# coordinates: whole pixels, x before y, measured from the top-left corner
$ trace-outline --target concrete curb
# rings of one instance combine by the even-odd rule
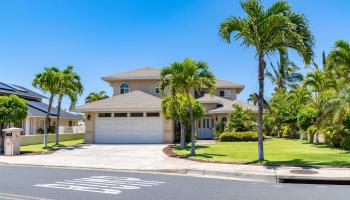
[[[151,173],[171,175],[177,175],[192,176],[208,178],[217,178],[232,179],[246,181],[251,181],[264,182],[275,183],[277,182],[276,175],[260,174],[247,173],[235,172],[228,172],[208,170],[192,169],[122,169],[104,168],[86,167],[82,167],[76,166],[78,167],[66,166],[57,165],[21,164],[15,164],[0,162],[0,165],[9,166],[37,167],[57,168],[60,169],[92,170],[109,171],[125,172],[146,173]]]

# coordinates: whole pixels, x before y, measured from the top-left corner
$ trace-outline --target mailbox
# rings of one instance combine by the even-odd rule
[[[2,130],[4,133],[5,138],[4,139],[4,155],[10,155],[8,156],[15,155],[19,155],[20,153],[20,136],[23,129],[19,128],[8,128]]]

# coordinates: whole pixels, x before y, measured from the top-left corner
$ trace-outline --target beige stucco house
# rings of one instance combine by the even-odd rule
[[[28,89],[24,87],[13,84],[6,83],[0,82],[0,96],[15,95],[27,100],[28,108],[27,115],[26,119],[21,122],[17,124],[10,124],[9,127],[14,126],[25,130],[21,133],[24,135],[33,135],[38,134],[43,132],[46,115],[48,111],[48,105],[41,101],[47,97],[42,95]],[[84,120],[82,115],[78,115],[61,110],[59,133],[80,133],[84,132]],[[55,126],[56,122],[57,112],[57,108],[53,106],[51,109],[49,117],[50,117],[51,126]]]
[[[74,111],[85,113],[86,119],[86,128],[85,141],[88,143],[170,143],[174,142],[177,131],[176,124],[171,120],[167,120],[162,116],[161,109],[161,101],[158,86],[160,79],[160,69],[148,67],[143,68],[121,73],[114,74],[109,76],[101,77],[104,81],[108,82],[113,89],[113,97],[79,106]],[[205,117],[197,122],[198,134],[198,138],[214,138],[214,124],[220,120],[225,120],[229,113],[233,111],[232,104],[238,104],[248,109],[257,110],[254,106],[236,99],[238,94],[244,89],[244,85],[239,84],[228,81],[217,79],[216,84],[216,94],[212,96],[209,95],[205,87],[200,94],[195,94],[196,99],[204,105],[206,112]]]

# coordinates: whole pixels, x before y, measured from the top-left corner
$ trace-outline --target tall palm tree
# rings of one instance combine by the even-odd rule
[[[314,39],[309,29],[309,25],[307,19],[301,14],[293,12],[287,1],[278,1],[272,4],[270,8],[266,9],[262,6],[258,0],[249,0],[241,2],[241,6],[247,15],[246,17],[229,17],[221,24],[219,34],[226,42],[231,43],[231,35],[234,34],[234,40],[242,39],[242,46],[252,47],[255,49],[259,64],[258,67],[259,94],[258,103],[258,131],[259,135],[258,140],[258,148],[259,152],[258,159],[260,161],[264,160],[263,146],[262,123],[263,108],[264,86],[265,67],[266,67],[265,57],[278,51],[285,50],[289,48],[296,50],[303,58],[305,63],[309,64],[313,58],[313,53]]]
[[[57,114],[56,131],[55,129],[56,135],[56,139],[55,144],[58,145],[59,143],[59,129],[60,121],[61,107],[62,99],[64,96],[68,96],[70,100],[70,110],[74,107],[77,101],[78,95],[81,95],[83,91],[83,87],[81,83],[81,80],[79,75],[73,71],[73,66],[67,66],[67,68],[63,70],[63,71],[59,73],[59,80],[58,85],[59,83],[58,100],[58,104],[57,108],[58,110]]]
[[[45,68],[44,72],[35,75],[35,77],[32,83],[33,86],[40,89],[41,90],[45,93],[50,93],[48,109],[46,115],[44,126],[44,139],[43,143],[45,148],[47,147],[47,132],[50,125],[49,120],[49,118],[54,98],[58,93],[59,89],[58,82],[59,82],[59,78],[58,74],[60,71],[58,68],[54,67],[48,67],[50,68]]]
[[[89,103],[100,100],[105,99],[110,97],[106,94],[106,92],[105,91],[101,91],[96,93],[95,92],[91,92],[85,99],[85,103]]]
[[[160,90],[163,91],[167,88],[170,90],[169,92],[174,94],[179,93],[186,94],[188,97],[188,101],[187,105],[190,113],[191,135],[191,155],[195,155],[195,129],[194,122],[193,105],[190,100],[191,98],[190,96],[200,92],[204,86],[207,87],[208,91],[213,94],[215,90],[215,82],[216,80],[214,74],[210,71],[207,63],[202,61],[197,62],[191,59],[187,58],[180,62],[175,62],[168,66],[163,68],[161,72]]]
[[[289,60],[287,54],[285,53],[280,53],[280,61],[278,62],[276,67],[272,62],[271,64],[272,72],[268,71],[267,70],[266,75],[272,82],[272,83],[276,85],[275,89],[282,88],[291,87],[295,87],[297,83],[299,83],[303,78],[302,74],[297,72],[300,68],[296,66],[293,62]]]

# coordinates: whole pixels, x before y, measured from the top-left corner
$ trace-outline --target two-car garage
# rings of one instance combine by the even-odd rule
[[[163,143],[163,120],[159,112],[109,112],[107,113],[97,113],[95,120],[95,126],[94,143],[106,144],[117,143],[159,143]]]
[[[171,121],[164,119],[161,113],[161,99],[157,97],[138,90],[135,90],[128,93],[118,95],[108,98],[102,100],[96,101],[77,107],[75,111],[85,113],[86,119],[85,123],[86,129],[84,138],[86,143],[105,144],[140,144],[144,143],[148,144],[153,143],[172,143],[174,138],[173,126]]]

